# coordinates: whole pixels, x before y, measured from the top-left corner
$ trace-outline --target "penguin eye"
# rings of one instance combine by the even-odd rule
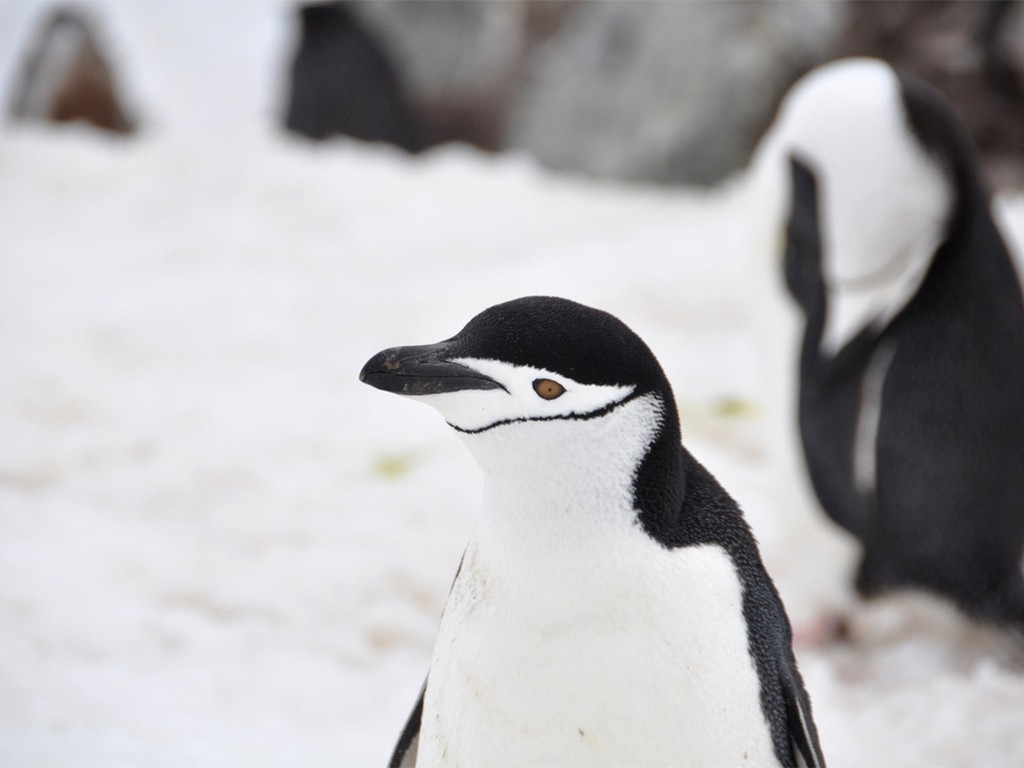
[[[554,400],[565,392],[565,388],[557,382],[549,379],[538,379],[533,381],[533,387],[536,393],[545,400]]]

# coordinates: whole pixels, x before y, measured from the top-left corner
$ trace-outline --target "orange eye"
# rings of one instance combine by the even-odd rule
[[[565,392],[565,388],[557,382],[549,379],[538,379],[533,382],[533,387],[536,393],[541,397],[547,400],[554,400]]]

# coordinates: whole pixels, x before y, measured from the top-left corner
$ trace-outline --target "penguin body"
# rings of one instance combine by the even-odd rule
[[[613,316],[561,299],[532,296],[487,309],[454,338],[430,347],[388,349],[366,363],[360,378],[380,389],[419,396],[436,407],[467,444],[486,476],[480,525],[469,543],[444,612],[425,690],[394,753],[392,765],[485,764],[623,765],[716,764],[818,764],[822,762],[808,700],[792,655],[789,623],[738,506],[681,445],[675,402],[660,366],[641,340]]]
[[[1024,354],[1024,302],[1017,273],[993,217],[971,144],[946,101],[928,85],[874,60],[853,60],[824,67],[795,88],[782,111],[782,133],[790,149],[792,193],[785,268],[788,287],[807,316],[800,363],[799,425],[810,478],[826,514],[860,540],[864,550],[855,586],[865,596],[900,587],[923,588],[948,598],[971,617],[1024,630]],[[840,122],[859,138],[830,146],[816,139]],[[897,149],[891,161],[868,165],[859,150],[874,145]],[[873,191],[859,194],[843,188],[866,184]],[[858,175],[847,173],[852,163],[863,169]],[[869,99],[869,109],[848,108]]]
[[[302,4],[296,10],[298,26],[298,42],[289,74],[289,91],[284,126],[288,130],[318,141],[342,135],[365,141],[383,141],[413,153],[423,150],[427,144],[421,119],[407,93],[392,55],[361,18],[359,11],[347,3],[314,1]]]

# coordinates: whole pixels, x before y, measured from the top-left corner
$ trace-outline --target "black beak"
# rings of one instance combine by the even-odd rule
[[[389,348],[375,355],[364,365],[359,376],[360,380],[378,389],[404,395],[428,395],[474,389],[505,389],[500,383],[466,366],[446,360],[445,354],[452,348],[449,341],[431,345]]]

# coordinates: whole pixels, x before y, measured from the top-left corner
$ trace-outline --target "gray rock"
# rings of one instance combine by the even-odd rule
[[[393,2],[359,2],[351,5],[386,43],[404,75],[407,87],[421,114],[434,133],[434,141],[464,140],[489,149],[498,149],[510,95],[515,86],[526,49],[526,4],[520,0],[507,2],[478,2],[474,0],[437,0],[433,2],[400,0]]]
[[[803,72],[826,59],[842,22],[842,5],[833,3],[762,2],[589,2],[576,7],[559,34],[537,52],[511,109],[504,144],[527,149],[552,168],[620,179],[711,184],[745,165],[786,89]]]
[[[711,184],[745,165],[786,89],[801,73],[826,60],[842,24],[843,4],[773,1],[739,2],[604,1],[600,2],[509,0],[501,2],[403,0],[351,4],[393,53],[411,96],[432,133],[431,143],[461,139],[488,149],[524,148],[551,168],[617,179]]]

